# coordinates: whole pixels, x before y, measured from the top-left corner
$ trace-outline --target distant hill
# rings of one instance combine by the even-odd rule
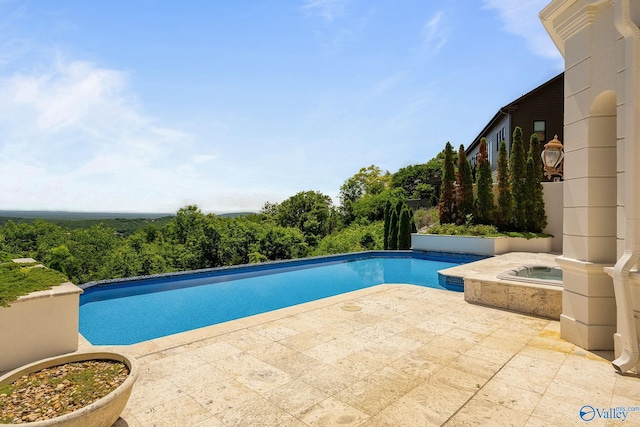
[[[86,229],[98,225],[113,229],[121,236],[129,236],[139,229],[152,224],[159,228],[170,222],[175,218],[175,214],[151,213],[83,212],[51,211],[16,211],[0,210],[0,227],[10,221],[17,223],[30,223],[38,219],[53,223],[70,230],[77,229]],[[252,212],[239,212],[218,214],[217,216],[233,218],[252,214]]]
[[[0,210],[0,218],[7,220],[10,219],[24,219],[63,220],[90,220],[113,219],[154,219],[175,216],[175,213],[130,213],[108,212],[82,212],[60,211],[22,211]],[[215,215],[221,217],[231,217],[231,218],[250,215],[256,212],[233,212],[231,213],[221,213]]]
[[[114,219],[118,218],[127,219],[141,218],[148,219],[153,219],[170,216],[174,216],[176,214],[164,213],[128,213],[106,212],[80,212],[58,211],[22,211],[0,210],[0,218],[32,219],[57,220],[87,220]]]

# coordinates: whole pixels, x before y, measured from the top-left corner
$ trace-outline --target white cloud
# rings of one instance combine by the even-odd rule
[[[329,23],[344,13],[345,6],[348,0],[305,0],[302,8],[310,14],[319,16]]]
[[[205,154],[199,154],[192,156],[191,160],[195,163],[205,163],[209,162],[218,158],[219,157],[215,155]]]
[[[443,20],[444,12],[440,11],[427,21],[423,27],[423,33],[424,45],[431,56],[437,54],[447,41],[448,32],[443,25]]]
[[[560,54],[548,35],[538,17],[539,12],[549,3],[549,0],[484,0],[484,6],[489,9],[493,9],[497,10],[507,32],[523,37],[533,53],[544,58],[556,59],[562,59]]]
[[[47,70],[30,74],[18,73],[0,78],[0,205],[9,208],[32,209],[125,210],[155,210],[161,202],[158,195],[171,195],[187,185],[184,181],[189,178],[174,173],[181,163],[190,163],[191,137],[183,132],[161,125],[154,119],[144,113],[127,86],[127,75],[117,70],[101,68],[92,63],[81,61],[66,62],[60,59]],[[120,206],[114,205],[113,200],[119,200]]]

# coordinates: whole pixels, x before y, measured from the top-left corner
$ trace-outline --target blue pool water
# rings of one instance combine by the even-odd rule
[[[443,289],[439,284],[437,271],[460,264],[460,262],[446,262],[404,257],[374,257],[370,258],[312,264],[300,264],[276,269],[240,271],[211,277],[183,276],[150,280],[136,280],[86,288],[80,299],[80,333],[94,345],[126,345],[290,306],[385,283],[405,283]]]

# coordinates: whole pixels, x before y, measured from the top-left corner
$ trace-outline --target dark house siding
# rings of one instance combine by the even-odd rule
[[[509,128],[505,137],[508,153],[511,152],[512,135],[516,126],[522,127],[525,149],[528,153],[530,136],[534,133],[534,121],[545,121],[544,139],[541,139],[541,148],[557,134],[559,141],[564,141],[563,133],[564,121],[564,72],[555,77],[517,99],[501,108],[468,147],[466,151],[467,157],[473,165],[474,159],[478,152],[479,143],[481,139],[494,140],[493,150],[492,167],[495,171],[497,163],[497,150],[496,131],[500,129],[507,116],[508,118]]]
[[[529,138],[534,132],[533,125],[534,121],[541,120],[546,122],[545,140],[541,141],[542,145],[554,138],[557,134],[560,141],[564,141],[563,135],[564,95],[564,82],[563,75],[560,75],[539,88],[537,91],[519,102],[515,101],[513,105],[515,108],[512,113],[512,133],[516,126],[520,126],[523,132],[523,136],[525,143],[525,148],[528,153],[529,145]]]

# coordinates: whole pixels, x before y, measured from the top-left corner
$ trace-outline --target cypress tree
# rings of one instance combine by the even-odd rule
[[[535,225],[534,199],[535,195],[533,194],[534,190],[535,177],[534,162],[531,156],[528,155],[525,168],[525,182],[526,186],[525,197],[522,207],[526,214],[524,217],[524,225],[521,229],[524,231],[534,231]]]
[[[491,167],[488,157],[486,140],[483,137],[480,142],[478,160],[477,185],[476,214],[476,222],[483,224],[492,224],[495,207],[493,189],[493,183]]]
[[[527,223],[527,210],[528,206],[527,199],[527,191],[525,175],[526,173],[526,165],[522,135],[522,129],[518,126],[516,126],[513,133],[513,140],[509,166],[510,183],[513,201],[512,222],[512,226],[514,230],[518,230],[525,231]]]
[[[395,209],[399,219],[403,208],[407,206],[405,201],[401,199],[398,199],[395,206]]]
[[[461,143],[458,153],[458,167],[457,180],[459,184],[456,194],[457,203],[456,216],[456,224],[465,224],[468,215],[474,215],[473,179],[470,166],[465,153],[464,147]]]
[[[511,221],[512,207],[512,198],[509,183],[509,177],[507,153],[506,146],[506,141],[501,141],[499,146],[497,174],[498,184],[498,205],[496,211],[496,226],[502,230],[502,231],[507,230]]]
[[[532,170],[527,178],[527,188],[531,198],[530,205],[530,213],[528,216],[528,231],[535,232],[542,232],[547,224],[547,220],[543,194],[542,176],[543,172],[542,161],[540,154],[540,143],[537,134],[533,133],[530,138],[530,144],[527,164],[531,158],[532,166]]]
[[[411,245],[411,223],[410,219],[411,215],[409,210],[406,204],[402,209],[399,220],[398,243],[398,249],[405,250],[410,249]]]
[[[442,178],[440,197],[438,208],[439,208],[439,219],[441,224],[454,222],[453,213],[454,215],[455,198],[454,189],[455,171],[453,159],[453,146],[447,141],[444,152],[444,156]]]
[[[384,250],[390,249],[388,246],[389,238],[391,210],[391,201],[387,200],[384,210],[384,225],[383,246]]]
[[[391,209],[390,224],[388,240],[388,250],[396,250],[398,249],[399,219],[398,215],[395,209]]]

